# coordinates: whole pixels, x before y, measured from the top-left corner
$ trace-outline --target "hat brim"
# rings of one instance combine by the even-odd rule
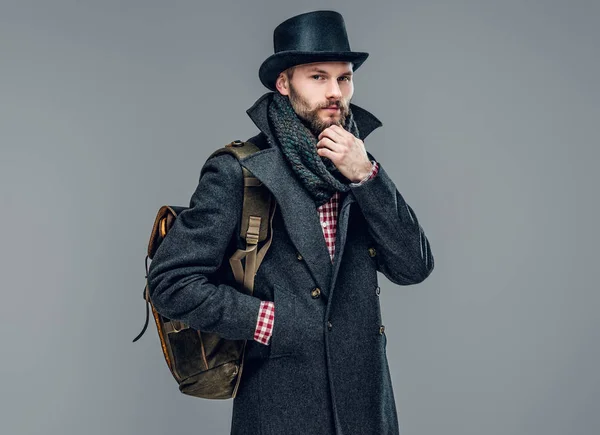
[[[268,57],[262,64],[259,69],[259,77],[262,84],[272,91],[276,91],[275,82],[280,73],[290,67],[301,64],[330,61],[353,62],[353,71],[356,71],[369,55],[369,53],[363,52],[332,52],[282,51]]]

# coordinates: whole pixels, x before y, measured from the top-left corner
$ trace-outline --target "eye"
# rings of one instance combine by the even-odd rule
[[[344,76],[340,78],[346,81],[350,81],[350,77],[348,76]]]
[[[323,77],[321,75],[317,74],[316,75],[312,75],[311,78],[319,77]]]

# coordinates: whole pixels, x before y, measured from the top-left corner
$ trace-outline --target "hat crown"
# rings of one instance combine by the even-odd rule
[[[278,25],[274,31],[273,38],[275,53],[286,51],[329,52],[350,52],[350,47],[344,21],[342,15],[334,11],[314,11],[292,17]]]
[[[292,66],[317,62],[352,62],[353,71],[357,70],[367,58],[369,54],[365,52],[354,52],[350,50],[346,29],[342,15],[337,12],[329,10],[319,10],[305,13],[289,18],[276,27],[273,34],[274,53],[263,62],[259,69],[259,79],[269,90],[276,91],[275,83],[279,74]]]

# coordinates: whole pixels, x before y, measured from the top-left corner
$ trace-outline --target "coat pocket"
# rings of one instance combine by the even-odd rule
[[[298,353],[298,344],[301,337],[301,331],[299,327],[297,312],[297,304],[296,296],[286,289],[274,283],[274,301],[275,311],[273,329],[270,341],[270,358],[274,358],[294,355]]]

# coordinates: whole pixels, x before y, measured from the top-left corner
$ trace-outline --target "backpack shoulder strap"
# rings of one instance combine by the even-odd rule
[[[272,221],[275,211],[276,203],[270,191],[246,168],[242,166],[244,178],[244,185],[242,215],[240,229],[240,237],[246,241],[246,249],[239,249],[230,257],[230,262],[236,281],[251,295],[253,291],[254,276],[271,244],[272,236]],[[260,150],[254,143],[236,140],[213,152],[209,158],[218,155],[228,153],[240,160]],[[264,241],[262,248],[258,251],[258,244]],[[241,261],[244,257],[246,260],[243,268]]]

